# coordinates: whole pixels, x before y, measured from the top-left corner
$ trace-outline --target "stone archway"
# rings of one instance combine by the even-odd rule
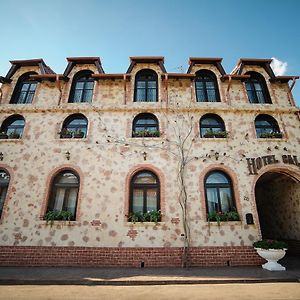
[[[257,210],[259,219],[262,238],[267,239],[275,239],[288,241],[290,253],[300,255],[300,180],[286,172],[270,170],[260,176],[255,185],[255,193]]]

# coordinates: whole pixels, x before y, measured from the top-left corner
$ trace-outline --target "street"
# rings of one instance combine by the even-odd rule
[[[214,299],[231,300],[235,299],[242,300],[248,299],[259,300],[285,300],[289,299],[296,300],[300,300],[300,283],[256,283],[254,284],[208,284],[186,285],[128,286],[99,286],[53,285],[23,285],[0,286],[0,300],[38,300],[53,299],[58,300],[63,299],[65,300],[70,299],[74,300],[81,299],[87,300],[94,299],[108,300],[119,299],[117,300],[153,299],[157,300],[164,299],[198,299]]]

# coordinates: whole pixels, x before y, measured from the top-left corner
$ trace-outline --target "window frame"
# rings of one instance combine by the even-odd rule
[[[134,91],[134,102],[143,102],[152,103],[159,102],[158,95],[158,76],[156,72],[154,70],[150,69],[143,69],[138,72],[137,72],[135,76]],[[142,89],[138,87],[138,82],[143,82],[145,83],[145,87],[143,89],[145,92],[145,99],[143,100],[139,100],[137,99],[138,95],[138,89]],[[155,101],[153,101],[149,100],[149,89],[150,91],[149,82],[155,81]],[[148,78],[143,79],[139,79],[144,77],[146,76],[153,76],[152,80]]]
[[[8,116],[3,122],[0,129],[0,132],[6,134],[8,139],[21,139],[24,133],[25,125],[25,120],[23,116],[18,114],[13,114],[15,115]],[[12,125],[12,124],[17,121],[23,121],[23,126],[19,125]],[[13,134],[16,133],[20,136],[18,137],[10,137],[11,134]],[[8,134],[6,133],[11,129],[13,129],[12,133]],[[22,127],[22,131],[17,129],[21,129]]]
[[[203,138],[208,138],[206,137],[205,136],[206,132],[212,130],[216,134],[220,132],[226,132],[226,129],[225,124],[223,120],[219,115],[215,114],[210,114],[210,113],[202,116],[199,121],[200,137]],[[203,126],[202,124],[203,120],[207,119],[209,118],[214,119],[219,123],[219,127],[213,126],[215,124],[208,125],[204,124]],[[202,129],[207,129],[205,132],[205,133],[202,134]],[[221,129],[216,131],[212,129],[215,128]]]
[[[153,171],[146,169],[142,169],[144,170],[140,170],[133,175],[130,180],[129,204],[129,213],[134,213],[133,210],[133,200],[134,190],[137,189],[143,190],[143,209],[142,213],[146,213],[147,211],[147,190],[150,189],[156,189],[156,211],[159,211],[161,208],[160,201],[161,203],[161,192],[160,194],[161,184],[159,178]],[[134,182],[137,177],[137,176],[142,173],[148,173],[152,175],[156,180],[156,184],[142,184],[136,183]]]
[[[73,187],[77,188],[77,193],[76,197],[75,204],[74,214],[70,221],[76,221],[79,195],[80,187],[80,177],[77,172],[72,169],[63,169],[58,172],[52,177],[49,190],[48,197],[46,213],[53,211],[57,200],[56,197],[56,193],[58,188],[64,188],[64,197],[61,211],[68,211],[64,205],[64,204],[68,202],[68,198],[70,193],[70,189],[75,188]],[[77,179],[77,184],[63,183],[64,184],[58,183],[54,183],[61,177],[66,173],[70,173],[74,175]]]
[[[1,201],[1,196],[4,195],[3,197],[3,201],[1,202],[0,203],[0,219],[2,218],[4,205],[7,198],[7,195],[9,188],[11,178],[10,174],[6,169],[0,168],[0,173],[5,173],[8,178],[8,182],[6,183],[2,183],[0,179],[0,199]]]
[[[245,73],[245,75],[250,75],[250,78],[247,78],[244,83],[246,92],[247,93],[248,101],[251,104],[272,104],[272,102],[266,82],[266,81],[263,75],[259,73],[252,71],[250,71]],[[260,96],[259,98],[258,92],[261,92],[264,102],[259,102]],[[260,90],[255,87],[255,84],[259,84]],[[251,96],[248,95],[251,94]]]
[[[229,211],[235,211],[236,209],[236,204],[233,186],[232,180],[230,176],[228,174],[221,170],[215,169],[216,170],[212,170],[205,175],[204,180],[204,188],[205,194],[206,210],[207,214],[212,213],[214,213],[209,211],[208,199],[207,190],[209,188],[213,188],[217,189],[218,210],[213,211],[219,214],[219,212],[224,213],[222,209],[220,193],[220,189],[223,188],[228,188],[230,189],[231,197],[232,207],[229,207]],[[214,173],[219,173],[221,174],[227,179],[228,183],[207,183],[207,181],[208,177],[212,175]]]
[[[154,114],[150,113],[141,113],[137,115],[136,115],[132,123],[132,137],[140,137],[136,134],[138,134],[139,130],[135,130],[138,128],[144,128],[141,132],[150,132],[149,137],[155,137],[153,136],[158,137],[155,135],[151,136],[151,132],[159,132],[159,122],[157,118]],[[152,120],[156,123],[154,124],[146,124],[145,122],[141,124],[138,124],[136,123],[142,120]],[[155,126],[155,130],[149,130],[146,128],[154,128]],[[144,137],[148,137],[148,136],[145,135]]]
[[[88,120],[84,115],[80,113],[75,113],[77,114],[68,115],[63,122],[60,134],[60,138],[85,138],[87,137],[88,127]],[[78,120],[85,120],[86,124],[85,128],[86,129],[82,130],[83,126],[70,126],[69,124],[75,120],[77,119]],[[75,134],[78,129],[79,129],[84,133],[83,137],[76,137]],[[65,130],[71,133],[71,136],[69,136],[63,137],[63,133]],[[74,128],[74,130],[69,130],[69,128]]]
[[[68,103],[92,103],[94,94],[95,80],[90,76],[95,73],[94,72],[90,70],[81,70],[75,74],[73,78],[69,96]],[[91,98],[86,101],[83,101],[86,91],[92,91]],[[81,90],[81,92],[80,101],[74,101],[75,99],[76,90]],[[87,84],[89,83],[92,82],[93,84],[93,88],[91,89],[87,88]],[[83,87],[79,89],[80,88],[76,88],[78,83],[81,83],[79,82],[83,82]]]
[[[217,78],[214,72],[213,72],[209,70],[203,69],[198,71],[194,74],[196,75],[194,82],[195,80],[195,85],[196,102],[199,103],[211,102],[213,103],[217,102],[221,102],[218,83]],[[212,89],[214,92],[215,96],[215,100],[213,101],[209,100],[208,94],[208,90],[211,90],[207,88],[207,82],[209,82],[213,83],[214,89]],[[201,90],[205,96],[205,100],[200,100],[198,97],[198,90]],[[197,85],[198,82],[200,82],[203,84],[203,88],[198,88]],[[212,80],[206,80],[208,79],[204,77],[208,77]]]
[[[260,114],[258,115],[257,115],[254,122],[255,126],[256,136],[258,138],[265,138],[261,136],[261,135],[265,133],[270,134],[276,133],[281,134],[281,132],[277,121],[273,116],[266,114]],[[267,122],[270,124],[268,125],[261,125],[257,124],[258,121],[262,121]],[[266,132],[261,132],[259,133],[260,130],[257,129],[261,129],[261,131],[265,131]]]
[[[28,72],[23,74],[19,77],[19,78],[17,82],[10,101],[10,104],[32,104],[34,98],[38,83],[38,81],[30,78],[30,75],[37,75],[37,73],[35,72]],[[26,91],[26,95],[24,98],[23,102],[20,102],[21,95],[23,87],[26,83],[27,84],[29,85]],[[33,93],[31,90],[31,87],[33,84],[35,85]],[[31,101],[29,102],[27,101],[29,97],[29,95],[31,95],[30,99]]]

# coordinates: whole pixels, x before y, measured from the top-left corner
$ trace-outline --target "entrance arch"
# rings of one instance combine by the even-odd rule
[[[289,246],[290,253],[300,255],[300,173],[281,168],[279,169],[267,169],[257,180],[255,186],[255,195],[257,211],[259,220],[262,237],[264,239],[270,239],[285,240]]]

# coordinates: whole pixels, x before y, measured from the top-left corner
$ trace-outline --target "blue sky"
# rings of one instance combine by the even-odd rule
[[[62,73],[66,66],[66,56],[100,56],[105,73],[122,73],[126,71],[129,64],[128,56],[151,55],[165,56],[165,65],[168,72],[180,72],[181,67],[186,71],[189,56],[204,57],[223,57],[223,65],[227,73],[231,72],[239,58],[275,58],[287,63],[286,75],[300,75],[300,1],[296,0],[225,0],[200,0],[196,1],[162,0],[123,0],[106,1],[87,0],[83,1],[73,0],[37,0],[15,1],[0,0],[0,17],[2,28],[0,54],[0,74],[5,75],[10,67],[9,60],[20,59],[42,58],[56,73]],[[300,104],[300,79],[292,91],[299,107]]]

